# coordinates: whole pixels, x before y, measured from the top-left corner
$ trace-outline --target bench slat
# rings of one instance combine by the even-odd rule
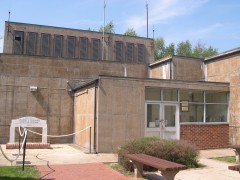
[[[134,161],[139,162],[146,165],[156,168],[162,171],[169,171],[178,170],[182,170],[188,168],[184,165],[183,165],[176,163],[161,159],[151,156],[144,154],[126,154],[125,156],[130,159]]]
[[[240,165],[236,165],[232,166],[228,166],[228,169],[236,171],[240,171]]]

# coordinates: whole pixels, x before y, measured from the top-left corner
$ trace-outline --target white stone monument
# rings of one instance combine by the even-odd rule
[[[15,129],[16,127],[19,128],[19,126],[24,127],[22,128],[29,127],[41,127],[42,129],[42,143],[47,143],[47,125],[46,120],[42,120],[34,117],[23,117],[21,118],[12,120],[10,130],[10,134],[9,143],[15,143]]]

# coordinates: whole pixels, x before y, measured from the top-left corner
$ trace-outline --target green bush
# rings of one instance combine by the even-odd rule
[[[121,147],[118,152],[119,159],[119,163],[126,169],[129,170],[133,170],[133,167],[131,163],[124,156],[124,154],[137,154],[142,153],[170,161],[185,165],[188,167],[197,167],[199,166],[197,158],[199,153],[199,151],[193,146],[183,141],[173,140],[166,140],[160,139],[156,137],[144,137],[146,138],[142,138],[134,140]]]

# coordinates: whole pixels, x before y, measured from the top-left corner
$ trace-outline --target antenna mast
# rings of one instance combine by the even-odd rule
[[[10,16],[11,12],[9,10],[8,22],[8,35],[10,31],[10,27],[9,26],[10,26],[9,22],[10,20]]]
[[[147,21],[147,39],[148,37],[148,0],[146,0],[146,7]]]
[[[102,44],[102,60],[104,60],[104,56],[105,42],[105,14],[106,4],[105,0],[104,1],[104,6],[103,19],[103,31]]]
[[[155,31],[154,26],[153,24],[153,40],[155,37],[154,38],[155,33],[154,35]]]

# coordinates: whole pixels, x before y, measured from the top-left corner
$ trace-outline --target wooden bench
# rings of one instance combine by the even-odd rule
[[[236,157],[236,162],[239,162],[240,150],[240,145],[232,145],[228,147],[234,149]]]
[[[161,171],[162,175],[164,180],[173,180],[175,176],[179,171],[188,168],[184,165],[183,165],[165,160],[151,156],[144,154],[125,154],[124,156],[132,161],[134,165],[134,170],[135,176],[136,178],[144,176],[143,175],[143,166],[144,164],[155,168]]]
[[[237,165],[229,166],[228,167],[229,170],[238,171],[240,174],[240,164]]]

